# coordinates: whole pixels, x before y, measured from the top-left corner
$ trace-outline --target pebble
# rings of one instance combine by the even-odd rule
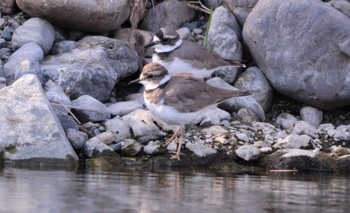
[[[261,155],[261,152],[259,148],[258,148],[253,145],[243,145],[245,146],[241,146],[235,151],[237,155],[237,156],[245,160],[246,161],[251,161],[259,159]]]

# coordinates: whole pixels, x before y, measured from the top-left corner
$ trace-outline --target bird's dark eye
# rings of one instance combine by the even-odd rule
[[[146,77],[149,79],[155,78],[154,77],[154,75],[151,74]]]

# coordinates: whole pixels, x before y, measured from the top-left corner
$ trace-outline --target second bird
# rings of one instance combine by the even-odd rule
[[[151,45],[154,46],[156,52],[152,57],[152,61],[160,64],[165,67],[168,71],[170,75],[175,75],[183,72],[190,73],[193,77],[203,79],[210,78],[213,72],[213,69],[220,66],[225,66],[232,65],[241,66],[240,62],[234,61],[229,61],[225,60],[214,54],[210,52],[205,48],[193,42],[181,39],[178,33],[174,30],[166,28],[161,28],[155,35],[153,41]]]

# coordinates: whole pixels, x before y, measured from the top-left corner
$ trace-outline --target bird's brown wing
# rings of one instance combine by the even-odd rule
[[[231,97],[244,95],[243,91],[222,90],[218,88],[212,87],[203,81],[199,79],[188,77],[174,76],[167,85],[164,101],[165,104],[173,107],[180,111],[185,112],[193,112],[208,106],[219,103]]]

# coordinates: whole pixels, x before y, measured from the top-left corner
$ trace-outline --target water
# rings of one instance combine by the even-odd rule
[[[350,212],[350,180],[348,175],[313,173],[306,174],[298,173],[233,174],[222,174],[193,171],[97,171],[36,171],[23,169],[7,168],[0,171],[0,212],[139,212],[143,213],[154,212],[212,212],[216,213],[229,212],[314,212]]]

